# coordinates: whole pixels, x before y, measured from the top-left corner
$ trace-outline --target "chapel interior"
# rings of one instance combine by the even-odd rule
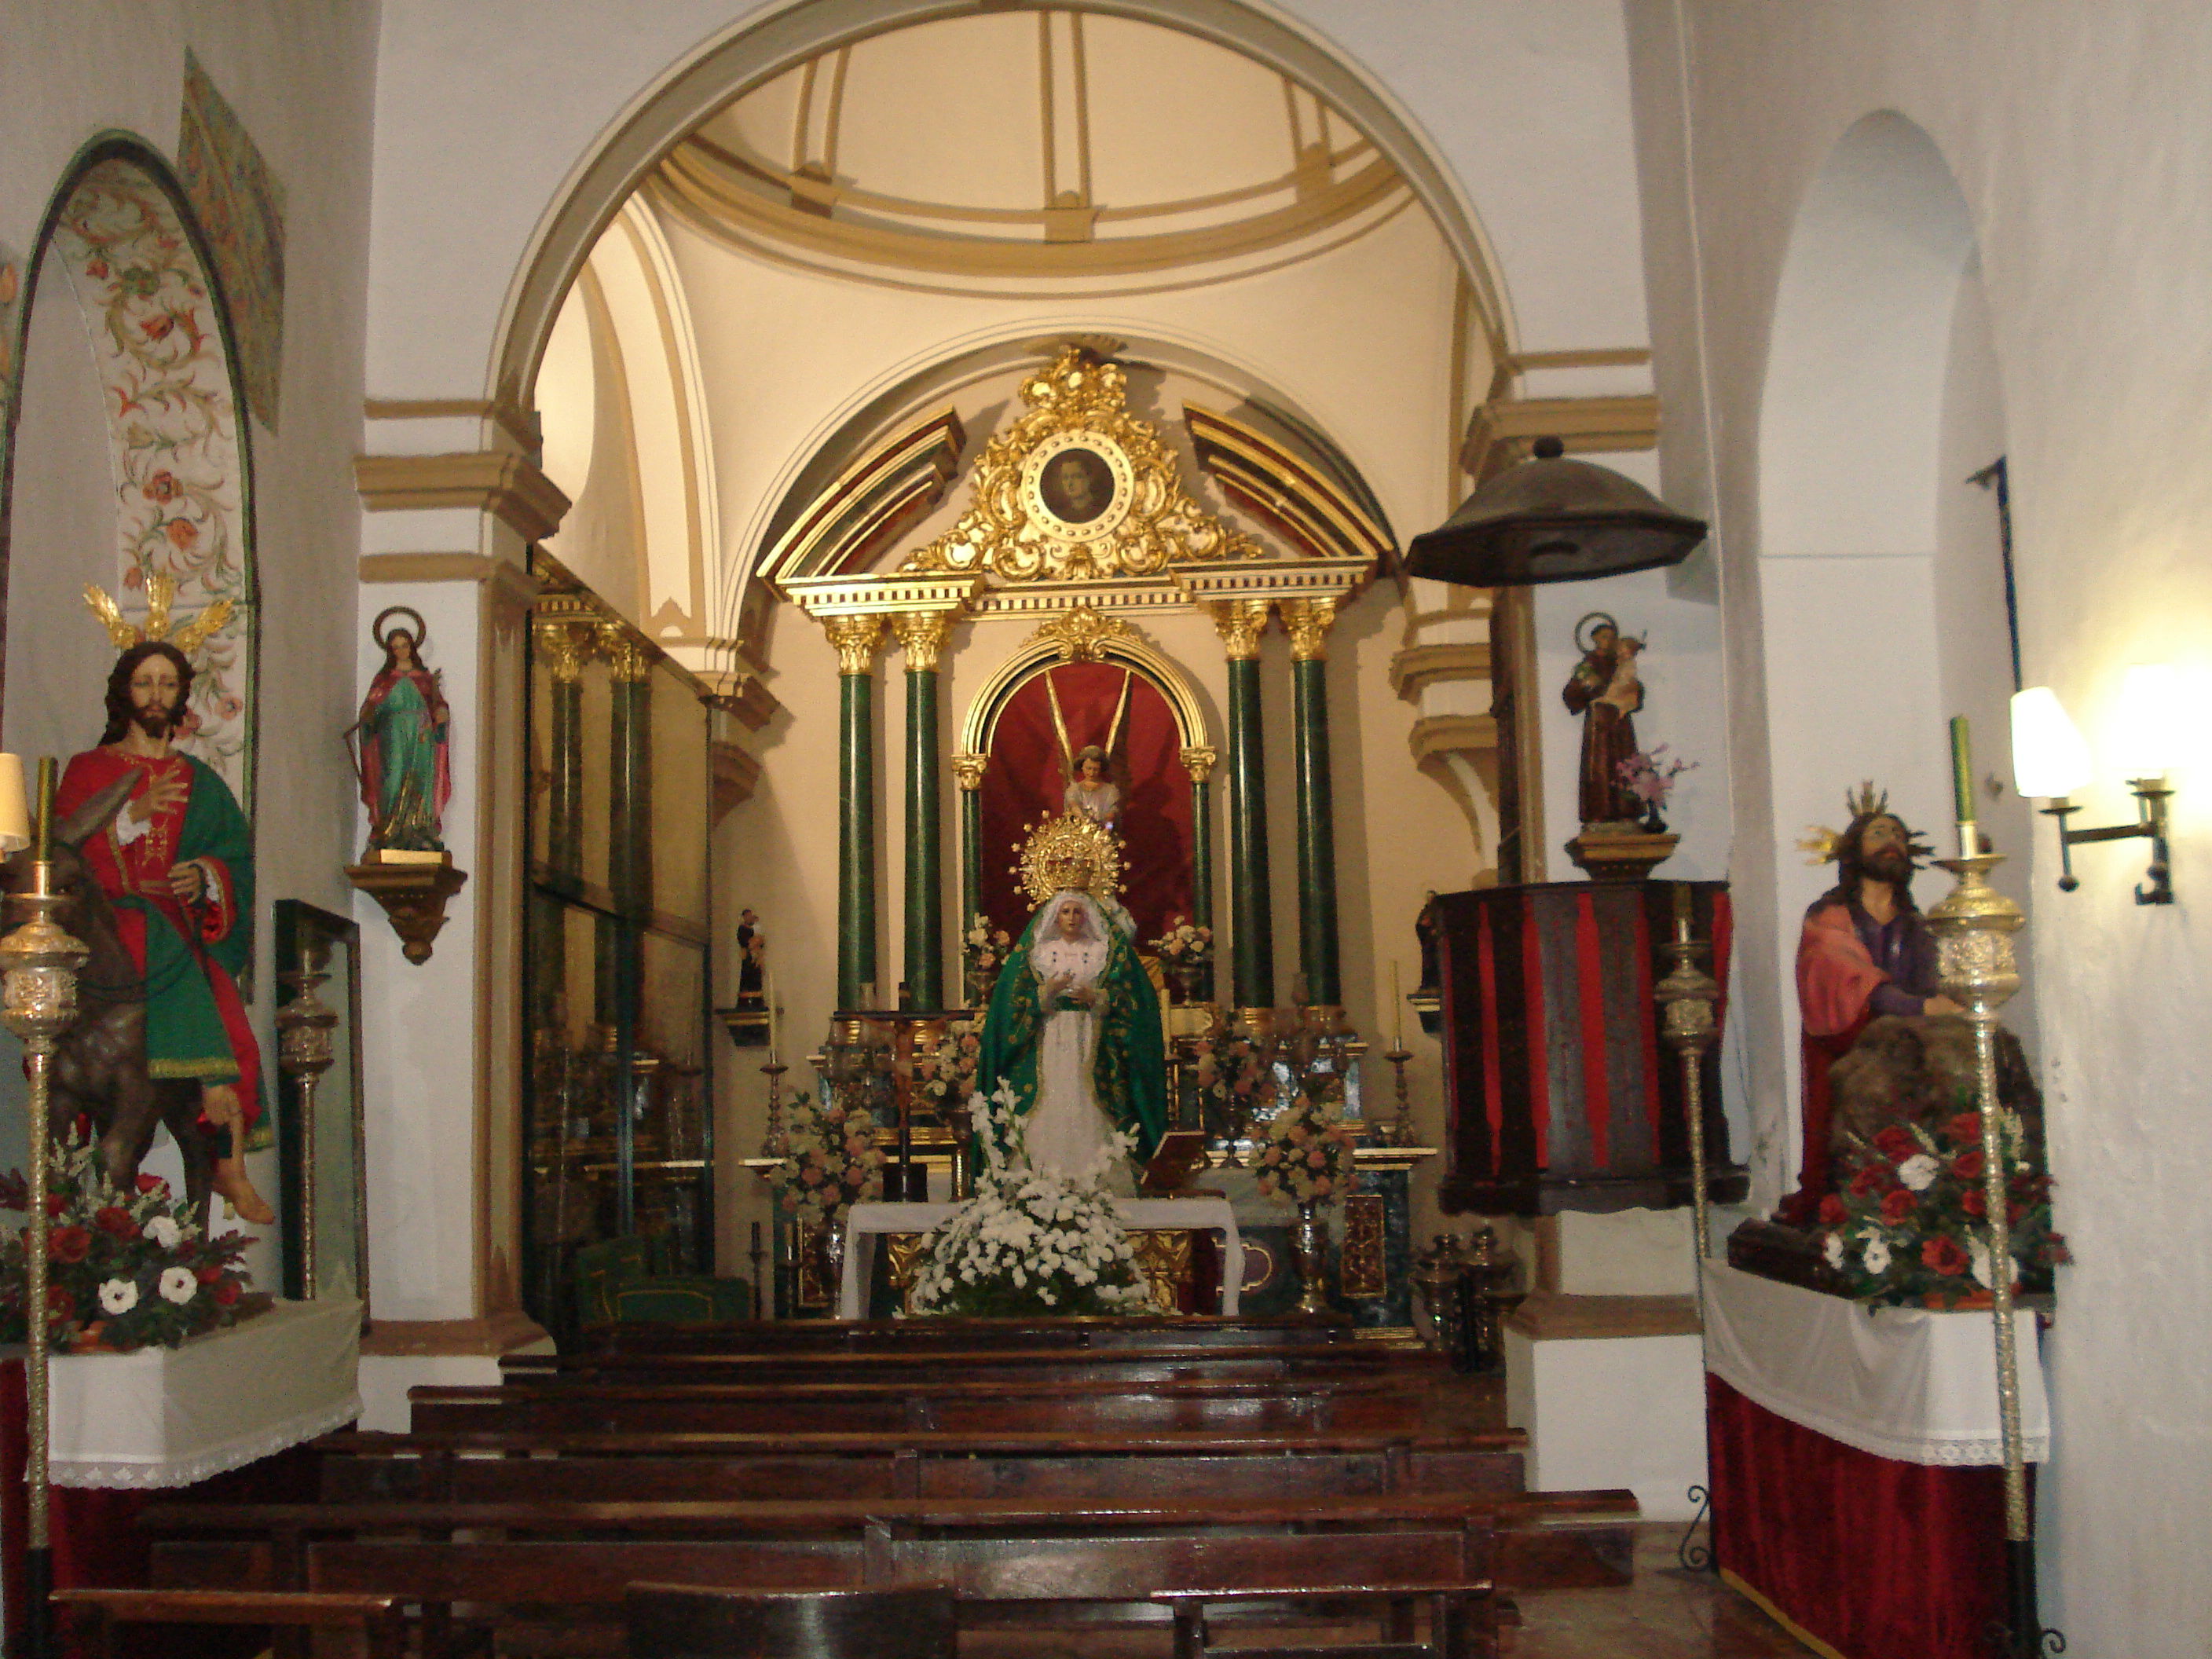
[[[246,0],[234,5],[0,0],[0,834],[7,878],[0,1207],[0,1608],[8,1653],[811,1655],[1900,1656],[2179,1659],[2212,1650],[2212,1388],[2203,879],[2212,629],[2210,18],[2189,0]]]

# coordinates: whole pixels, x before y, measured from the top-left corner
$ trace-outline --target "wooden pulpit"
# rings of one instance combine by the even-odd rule
[[[1447,1125],[1443,1204],[1453,1212],[1529,1215],[1687,1204],[1692,1190],[1680,1060],[1661,1045],[1654,986],[1667,972],[1676,888],[1691,890],[1693,938],[1708,944],[1707,968],[1726,990],[1732,922],[1725,882],[1573,882],[1499,886],[1436,896],[1428,916],[1434,929]],[[1741,1199],[1748,1183],[1745,1170],[1731,1163],[1721,1100],[1719,1043],[1703,1060],[1702,1091],[1711,1196],[1721,1202]]]

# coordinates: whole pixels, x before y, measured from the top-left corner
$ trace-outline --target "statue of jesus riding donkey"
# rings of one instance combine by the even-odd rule
[[[159,575],[149,581],[146,623],[134,627],[97,587],[86,594],[121,652],[106,684],[105,728],[98,745],[69,759],[54,803],[53,884],[72,901],[59,918],[91,952],[79,975],[80,1018],[57,1044],[49,1122],[59,1133],[82,1115],[94,1125],[100,1163],[112,1185],[129,1190],[159,1124],[167,1127],[181,1150],[187,1195],[204,1218],[210,1191],[256,1225],[276,1218],[244,1171],[245,1138],[261,1111],[260,1057],[237,981],[250,951],[253,893],[252,836],[234,793],[213,769],[175,746],[191,730],[192,655],[229,616],[226,599],[170,632],[171,582]],[[27,880],[27,860],[17,857],[11,885]]]

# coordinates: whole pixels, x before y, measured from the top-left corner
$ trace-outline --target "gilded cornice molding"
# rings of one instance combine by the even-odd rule
[[[950,757],[950,763],[960,790],[971,793],[980,790],[992,757],[986,754],[960,753]]]
[[[905,611],[896,614],[891,623],[905,657],[905,670],[909,672],[936,672],[941,653],[949,641],[955,613],[948,610],[924,611]]]
[[[838,653],[840,676],[863,676],[872,674],[876,653],[885,632],[885,617],[873,613],[844,613],[821,617],[828,638]]]
[[[526,541],[537,542],[552,536],[572,503],[529,459],[513,453],[486,451],[431,455],[359,455],[356,459],[356,489],[366,511],[464,507],[487,513],[501,520]]]
[[[1214,603],[1209,607],[1215,629],[1224,642],[1225,655],[1231,661],[1256,659],[1260,653],[1260,640],[1267,627],[1273,601],[1261,598],[1232,599]]]
[[[1117,617],[1103,616],[1089,603],[1079,603],[1071,609],[1041,623],[1031,637],[1033,641],[1050,641],[1061,661],[1103,661],[1108,644],[1126,644],[1136,639],[1134,630]]]
[[[1279,606],[1291,641],[1293,660],[1325,660],[1327,653],[1327,635],[1337,613],[1339,600],[1333,597],[1285,599]]]

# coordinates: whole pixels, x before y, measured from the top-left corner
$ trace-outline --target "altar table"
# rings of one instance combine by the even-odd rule
[[[1724,1577],[1825,1651],[1848,1659],[1983,1659],[1990,1623],[2002,1616],[2005,1574],[2002,1480],[1992,1322],[1989,1312],[1875,1309],[1707,1261],[1705,1276],[1708,1414],[1714,1554]],[[2030,1461],[2048,1458],[2051,1430],[2034,1314],[2016,1312],[2023,1431]]]
[[[855,1203],[848,1210],[846,1255],[839,1291],[838,1317],[853,1321],[865,1317],[877,1236],[925,1233],[945,1223],[960,1206],[954,1203]],[[1127,1231],[1215,1231],[1222,1237],[1222,1316],[1237,1316],[1244,1260],[1237,1225],[1230,1203],[1221,1197],[1118,1200],[1114,1206]]]
[[[133,1353],[55,1354],[51,1366],[50,1448],[55,1583],[59,1588],[146,1583],[148,1538],[135,1525],[138,1510],[155,1491],[186,1486],[237,1470],[355,1420],[361,1412],[356,1378],[362,1310],[359,1300],[280,1301],[265,1314],[190,1340],[176,1349],[147,1348]],[[19,1345],[0,1365],[0,1576],[9,1630],[21,1627],[22,1552],[27,1522],[24,1368]],[[289,1498],[292,1493],[246,1492],[240,1497]]]

